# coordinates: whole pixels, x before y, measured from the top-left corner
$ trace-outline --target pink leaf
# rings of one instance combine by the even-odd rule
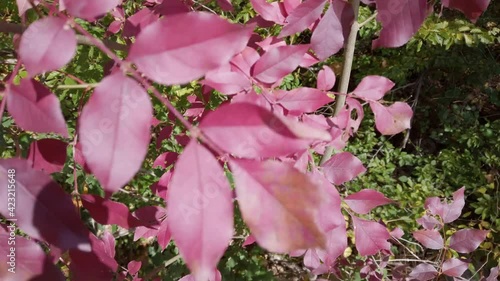
[[[453,234],[450,239],[449,246],[453,249],[460,253],[470,253],[474,251],[485,239],[489,231],[472,229],[462,229]]]
[[[382,29],[379,38],[373,41],[372,48],[389,47],[399,47],[405,44],[418,30],[424,21],[427,15],[427,0],[395,0],[391,1],[383,0],[376,0],[378,14],[377,15],[377,20],[381,22],[383,28]]]
[[[131,37],[136,36],[145,28],[149,25],[155,22],[159,19],[159,15],[155,13],[149,8],[143,8],[143,9],[134,14],[126,19],[123,30],[123,36],[127,37]]]
[[[171,179],[173,173],[173,169],[170,169],[161,176],[159,180],[150,187],[154,194],[159,196],[165,200],[168,200],[167,193],[169,185],[170,185]]]
[[[246,239],[244,241],[242,245],[244,247],[248,246],[249,245],[253,244],[257,241],[256,240],[254,236],[250,234],[251,235],[248,235]]]
[[[203,84],[207,85],[224,94],[229,95],[235,94],[239,92],[249,90],[252,85],[248,78],[242,74],[238,72],[210,72],[204,77]]]
[[[80,117],[78,130],[82,147],[82,151],[88,166],[107,192],[115,192],[131,180],[141,166],[147,151],[150,140],[150,121],[152,117],[152,106],[149,97],[144,89],[132,79],[125,76],[120,71],[103,79],[99,84],[83,109]]]
[[[449,276],[456,277],[461,277],[464,272],[468,269],[468,263],[467,263],[455,258],[451,258],[447,260],[442,264],[442,273]]]
[[[56,133],[68,138],[68,133],[66,125],[60,106],[58,98],[40,83],[34,80],[22,79],[19,86],[13,85],[8,85],[7,104],[8,110],[16,123],[21,129],[41,133]]]
[[[404,232],[401,228],[397,227],[391,231],[390,232],[391,237],[398,239],[401,239],[403,237],[404,233]]]
[[[390,250],[390,243],[387,241],[390,237],[390,235],[385,226],[384,226],[379,223],[358,218],[359,217],[352,216],[354,228],[356,244],[356,248],[361,256],[365,256],[369,255],[373,255],[382,250]]]
[[[277,98],[277,102],[287,109],[291,115],[296,116],[309,112],[313,112],[317,110],[323,106],[333,101],[327,94],[320,90],[313,88],[302,87],[288,91],[282,91],[283,94]]]
[[[259,53],[254,49],[250,47],[246,47],[242,52],[234,56],[231,61],[231,70],[240,72],[246,76],[250,76],[251,68],[259,59],[260,57]]]
[[[378,131],[384,135],[392,135],[397,134],[411,127],[411,123],[410,122],[413,115],[413,112],[411,108],[408,104],[401,102],[397,102],[388,107],[386,107],[375,101],[370,102],[370,106],[375,116],[375,124]]]
[[[313,183],[319,187],[320,191],[324,198],[323,206],[320,206],[319,222],[323,230],[327,232],[339,226],[345,227],[345,220],[343,215],[341,211],[341,199],[336,187],[331,184],[319,170],[315,169],[310,173],[308,174]]]
[[[169,228],[168,227],[168,221],[166,220],[164,220],[161,224],[158,230],[157,237],[157,239],[158,243],[163,250],[167,247],[171,239],[171,233]]]
[[[216,15],[202,12],[191,12],[172,15],[154,22],[145,28],[138,36],[130,51],[128,59],[134,62],[145,75],[159,83],[166,84],[183,84],[199,78],[209,71],[229,62],[232,57],[244,49],[252,33],[253,26],[244,27],[236,24],[232,24]],[[178,30],[184,30],[180,34]],[[191,36],[183,36],[188,33]]]
[[[426,263],[422,263],[418,265],[411,271],[411,272],[409,276],[410,277],[419,281],[425,281],[433,279],[438,275],[438,271],[431,265]]]
[[[116,253],[115,248],[116,242],[114,237],[109,231],[105,231],[101,239],[103,243],[105,252],[109,257],[114,258]]]
[[[201,122],[200,127],[207,136],[218,144],[227,151],[241,157],[257,158],[264,157],[272,157],[283,156],[305,150],[316,139],[330,141],[330,136],[326,131],[313,128],[293,120],[282,117],[278,117],[271,112],[259,106],[244,102],[224,105],[207,115]]]
[[[464,195],[465,187],[463,187],[453,193],[453,201],[451,204],[441,203],[441,200],[437,197],[427,198],[425,204],[425,208],[429,210],[433,215],[438,215],[442,218],[444,223],[449,223],[454,221],[459,218],[463,208],[465,205]]]
[[[311,38],[311,47],[314,51],[317,56],[320,60],[324,60],[336,53],[343,47],[344,41],[344,37],[342,31],[342,26],[337,14],[334,12],[332,4],[324,14],[316,28],[315,28]]]
[[[142,263],[141,261],[130,261],[127,266],[128,271],[130,275],[134,275],[140,270]]]
[[[62,249],[78,248],[84,251],[90,251],[90,245],[87,236],[87,231],[81,221],[79,216],[76,212],[70,196],[46,174],[32,169],[29,162],[23,159],[2,159],[0,162],[0,182],[5,184],[4,188],[0,188],[0,198],[11,198],[7,195],[14,191],[8,189],[9,178],[11,184],[14,177],[15,183],[15,192],[16,202],[21,203],[16,206],[15,211],[9,211],[8,204],[0,204],[0,212],[4,217],[9,219],[16,218],[16,223],[21,230],[33,238],[50,243]]]
[[[7,232],[0,230],[0,240],[4,242],[0,244],[0,261],[2,264],[2,268],[0,275],[3,281],[35,280],[40,279],[43,275],[43,280],[60,281],[66,280],[59,269],[53,264],[40,246],[33,240],[29,240],[20,236],[11,236],[9,232],[13,234],[16,228],[15,225],[11,225],[12,229]],[[13,240],[16,244],[11,244]],[[10,271],[11,268],[15,271]]]
[[[496,281],[499,275],[499,271],[500,267],[498,266],[490,269],[490,273],[486,280],[484,281]]]
[[[434,227],[438,227],[438,229],[440,229],[442,223],[434,217],[433,216],[425,215],[420,218],[416,220],[420,225],[426,229],[430,230],[436,228]]]
[[[83,207],[88,210],[92,217],[94,219],[99,223],[105,225],[115,224],[126,229],[128,229],[142,225],[130,212],[128,208],[125,204],[119,202],[115,202],[109,199],[105,199],[99,196],[87,194],[82,194],[81,196]]]
[[[418,230],[413,232],[413,237],[425,247],[431,249],[438,250],[443,248],[444,244],[443,238],[437,230],[431,229],[433,230]]]
[[[345,201],[350,208],[355,212],[359,214],[367,214],[375,207],[384,205],[392,203],[393,201],[387,198],[381,193],[375,190],[369,189],[364,189],[356,193],[350,195],[345,198]]]
[[[302,3],[294,9],[286,19],[286,23],[281,32],[279,37],[282,38],[296,33],[301,32],[307,28],[319,18],[323,10],[326,0],[309,0]]]
[[[229,184],[222,168],[214,156],[194,139],[188,144],[175,166],[175,170],[168,193],[169,201],[167,208],[169,229],[182,257],[197,280],[207,280],[215,269],[219,260],[228,246],[233,234],[233,211],[232,194]]]
[[[358,176],[360,174],[364,173],[366,169],[358,158],[348,152],[342,152],[335,155],[330,159],[322,165],[322,169],[327,179],[335,185],[339,185],[351,180]]]
[[[230,0],[217,0],[217,2],[221,9],[225,11],[233,11],[234,9],[232,5]]]
[[[64,166],[66,160],[67,152],[67,148],[68,144],[59,140],[55,139],[41,139],[33,142],[30,146],[29,152],[28,159],[32,164],[32,168],[36,170],[40,170],[45,172],[49,174],[57,172],[61,172]]]
[[[100,0],[62,0],[66,9],[72,16],[83,18],[90,21],[94,20],[98,17],[103,15],[110,11],[118,5],[122,0],[108,0],[104,1]]]
[[[326,202],[319,187],[313,183],[307,175],[300,172],[287,163],[272,161],[261,162],[249,160],[231,160],[230,165],[235,181],[237,198],[243,218],[259,245],[270,251],[282,253],[319,246],[325,246],[325,236],[319,224],[318,216],[322,206]]]
[[[486,10],[491,0],[441,0],[442,4],[446,7],[455,9],[460,11],[464,13],[471,21],[475,23],[483,12]]]
[[[336,77],[335,74],[331,68],[326,65],[324,66],[323,66],[322,70],[319,71],[317,81],[317,88],[320,90],[327,91],[334,87],[336,81]]]
[[[351,31],[351,27],[354,21],[354,11],[352,6],[349,2],[343,1],[333,1],[331,4],[335,13],[337,17],[340,21],[341,22],[343,38],[346,39],[348,38]]]
[[[222,281],[222,277],[220,272],[218,270],[214,270],[213,274],[212,272],[208,279],[204,279],[206,280],[211,281]],[[190,274],[185,276],[178,280],[181,281],[196,281],[199,279],[196,279],[194,275]]]
[[[309,48],[309,45],[293,45],[289,46],[283,46],[271,49],[264,54],[254,65],[252,71],[252,76],[264,83],[272,84],[294,71],[299,65],[304,55]]]
[[[95,281],[107,281],[112,280],[115,273],[118,267],[118,263],[106,251],[105,243],[90,232],[89,236],[92,246],[92,251],[88,253],[72,249],[68,252],[71,260],[70,267],[72,281],[86,281],[90,280]]]
[[[177,159],[179,155],[178,153],[174,152],[166,152],[164,153],[163,153],[156,158],[153,163],[153,168],[158,167],[167,168],[171,165],[174,164]]]
[[[41,73],[58,69],[64,66],[72,59],[76,52],[77,42],[74,31],[66,23],[65,19],[53,17],[45,17],[31,24],[26,31],[22,35],[19,47],[19,55],[29,74],[32,77]]]
[[[32,6],[29,0],[16,0],[16,3],[18,8],[19,16],[23,16],[26,12],[28,10],[32,8]],[[36,1],[32,1],[36,4],[38,4],[38,1],[34,0]]]
[[[255,11],[259,13],[263,19],[274,22],[278,24],[283,24],[285,19],[280,9],[279,4],[280,3],[276,2],[269,3],[265,0],[250,0],[251,4]]]
[[[367,100],[373,100],[375,101],[381,99],[387,92],[393,88],[395,84],[390,80],[382,76],[377,76],[373,75],[371,76],[367,76],[363,78],[356,88],[352,93],[358,97]]]

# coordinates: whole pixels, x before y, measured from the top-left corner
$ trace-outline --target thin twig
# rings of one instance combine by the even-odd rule
[[[363,22],[359,24],[359,28],[363,27],[365,25],[374,19],[378,14],[377,10],[376,12],[375,10],[374,14],[373,14],[364,21]]]

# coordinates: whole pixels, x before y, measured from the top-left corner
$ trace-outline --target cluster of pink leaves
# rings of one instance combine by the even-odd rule
[[[464,195],[465,188],[463,187],[453,194],[453,199],[451,203],[444,203],[437,197],[428,198],[425,203],[427,214],[416,220],[424,229],[413,232],[413,237],[426,248],[436,250],[447,249],[451,249],[459,253],[465,254],[473,252],[485,239],[489,231],[473,229],[462,229],[455,232],[446,242],[439,231],[443,228],[445,224],[450,223],[459,218],[465,204]],[[446,260],[442,263],[439,272],[433,265],[426,263],[421,263],[413,269],[410,275],[414,279],[422,281],[432,280],[439,274],[443,274],[452,277],[461,277],[464,272],[468,269],[469,262],[454,257]]]
[[[133,16],[125,18],[117,0],[103,2],[96,0],[61,0],[48,7],[51,14],[31,24],[23,35],[19,45],[19,57],[29,75],[18,84],[8,83],[6,97],[8,111],[21,129],[38,133],[54,133],[66,138],[70,136],[56,96],[35,79],[36,75],[61,68],[75,56],[77,41],[72,20],[59,13],[65,9],[70,15],[91,21],[112,10],[115,20],[108,32],[123,30],[124,36],[136,36],[121,71],[113,71],[98,84],[80,114],[73,151],[74,160],[99,180],[108,197],[81,195],[83,206],[99,224],[115,224],[126,229],[135,229],[134,239],[156,237],[162,248],[166,247],[172,237],[192,273],[186,280],[220,280],[216,267],[233,236],[233,200],[237,201],[243,217],[257,243],[266,249],[280,253],[305,254],[305,263],[319,274],[331,271],[337,258],[347,246],[346,224],[340,208],[341,199],[333,184],[340,185],[366,171],[359,159],[347,152],[339,153],[319,167],[314,166],[311,151],[322,154],[327,145],[342,150],[347,141],[358,129],[363,116],[363,103],[369,104],[375,116],[377,130],[385,135],[396,134],[409,128],[413,110],[406,104],[398,102],[386,107],[380,100],[395,84],[381,76],[367,76],[350,94],[342,111],[335,117],[330,118],[312,113],[333,101],[335,74],[328,66],[319,71],[316,89],[303,87],[287,91],[277,88],[284,77],[299,67],[308,67],[338,52],[343,45],[354,15],[349,3],[334,0],[322,16],[326,0],[267,2],[263,0],[252,0],[253,7],[261,15],[246,26],[233,24],[213,14],[189,11],[189,7],[179,1],[153,1]],[[17,214],[19,228],[33,239],[50,246],[52,252],[34,266],[22,266],[23,274],[32,277],[42,273],[52,280],[61,280],[62,275],[52,264],[68,249],[71,260],[72,280],[101,280],[109,280],[118,269],[114,256],[114,240],[110,233],[98,238],[84,227],[68,195],[50,178],[49,173],[61,171],[66,159],[67,142],[55,139],[41,139],[31,145],[28,159],[0,160],[0,179],[5,182],[8,169],[16,168],[18,200],[23,206]],[[109,195],[119,190],[132,179],[142,165],[151,140],[151,127],[155,125],[151,101],[140,76],[127,76],[129,62],[135,64],[139,72],[152,81],[166,85],[182,84],[201,78],[207,93],[214,89],[229,97],[229,101],[212,112],[204,111],[205,101],[191,98],[192,107],[184,116],[200,124],[190,132],[193,137],[175,136],[186,147],[181,155],[171,152],[163,153],[153,163],[164,168],[174,165],[150,188],[168,203],[167,208],[148,206],[131,213],[125,205],[111,200]],[[380,223],[367,220],[353,214],[352,219],[358,253],[362,255],[372,255],[380,251],[389,251],[391,233]],[[376,45],[395,47],[416,31],[401,31],[396,28],[420,25],[426,5],[414,6],[417,1],[400,0],[402,10],[420,15],[409,25],[398,21],[412,19],[400,11],[391,18],[391,23],[380,16],[384,28]],[[362,190],[343,199],[355,214],[368,214],[372,208],[393,202],[374,190]],[[313,29],[311,44],[287,45],[282,38],[307,29]],[[279,37],[262,38],[253,32],[256,24],[262,27],[276,23],[284,26]],[[127,271],[118,273],[123,279],[129,273],[136,281],[140,263],[130,262]],[[41,249],[31,240],[20,240],[34,256],[42,256]],[[224,162],[233,174],[236,192],[234,197],[224,170]],[[172,133],[172,128],[164,127],[157,139],[157,146]],[[459,1],[445,1],[445,5],[470,11],[469,7]],[[454,247],[467,252],[471,247],[460,243],[458,234]],[[22,15],[31,2],[17,0]],[[390,8],[376,0],[380,15]],[[230,2],[221,0],[219,5],[230,11]],[[0,214],[7,215],[6,205],[1,205]],[[7,198],[6,190],[2,189],[0,198]]]

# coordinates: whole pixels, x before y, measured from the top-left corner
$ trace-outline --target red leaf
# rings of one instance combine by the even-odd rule
[[[322,165],[322,169],[327,179],[335,185],[339,185],[351,180],[358,176],[359,174],[364,173],[366,169],[358,158],[348,152],[343,152],[335,155],[330,159]]]
[[[427,198],[425,204],[425,208],[429,210],[433,215],[438,215],[442,218],[444,223],[449,223],[454,221],[459,218],[463,208],[465,205],[464,195],[465,187],[463,187],[453,193],[453,202],[450,204],[442,203],[438,197],[433,197]]]
[[[431,229],[433,230],[418,230],[413,232],[413,237],[425,247],[431,249],[438,250],[443,248],[444,244],[443,238],[437,230]]]
[[[228,152],[241,157],[257,158],[264,157],[274,157],[283,156],[305,150],[315,140],[330,140],[330,136],[326,131],[313,128],[293,120],[282,117],[278,117],[271,112],[259,106],[244,102],[224,105],[207,115],[201,122],[200,127],[207,136],[218,144]]]
[[[103,79],[95,89],[93,94],[83,109],[79,121],[79,133],[83,154],[87,164],[107,192],[115,192],[125,185],[130,180],[140,168],[147,152],[150,139],[150,121],[152,117],[152,106],[149,97],[144,89],[132,79],[128,78],[120,71]]]
[[[113,201],[109,199],[105,199],[99,196],[87,194],[82,194],[81,196],[83,207],[87,209],[93,218],[99,223],[105,225],[115,224],[126,229],[128,229],[142,225],[130,212],[128,208],[125,204]]]
[[[90,280],[95,281],[106,281],[113,280],[113,277],[118,267],[118,263],[106,251],[105,243],[90,232],[89,236],[92,246],[92,252],[87,253],[73,249],[68,252],[71,259],[70,268],[72,281],[86,281]]]
[[[367,76],[363,78],[356,88],[352,93],[353,94],[358,97],[367,100],[372,100],[374,101],[379,100],[390,90],[394,87],[395,83],[388,79],[382,76],[377,76],[373,75],[371,76]]]
[[[74,31],[67,25],[65,19],[54,17],[45,17],[31,24],[22,35],[19,47],[19,55],[27,70],[30,76],[33,77],[41,73],[58,69],[64,66],[72,59],[76,52],[77,42]]]
[[[487,8],[491,0],[442,0],[442,5],[446,7],[455,9],[460,11],[464,13],[471,21],[475,23],[480,16]]]
[[[327,94],[320,90],[312,88],[303,87],[295,89],[288,91],[281,91],[282,94],[277,98],[277,103],[281,104],[285,108],[289,110],[289,114],[293,116],[297,116],[309,112],[313,112],[317,110],[323,106],[333,101]]]
[[[90,21],[94,20],[98,17],[103,15],[110,11],[114,8],[121,3],[121,0],[108,0],[104,1],[100,0],[62,0],[67,11],[73,16],[83,18]]]
[[[294,71],[299,65],[304,55],[309,50],[309,45],[305,45],[290,45],[273,48],[266,52],[254,65],[252,69],[252,76],[263,83],[272,84]]]
[[[163,140],[167,139],[171,136],[173,128],[171,126],[167,126],[163,128],[162,128],[160,132],[158,134],[156,141],[156,146],[158,149],[161,148]]]
[[[56,133],[68,138],[68,133],[66,125],[60,106],[58,98],[40,83],[34,80],[22,79],[19,85],[8,85],[7,106],[9,112],[18,126],[22,129],[40,133]]]
[[[320,60],[324,60],[336,53],[343,47],[344,41],[344,37],[342,31],[342,25],[337,15],[334,10],[332,5],[331,5],[324,14],[316,28],[315,28],[311,38],[311,47],[314,51],[317,56]]]
[[[499,275],[499,269],[500,269],[498,265],[497,267],[495,267],[490,269],[490,273],[489,275],[485,281],[496,281]]]
[[[375,190],[369,189],[364,189],[356,193],[350,195],[345,198],[345,201],[350,208],[355,212],[359,214],[367,214],[375,207],[384,205],[392,203],[393,201],[387,198],[381,193]]]
[[[360,255],[365,256],[369,255],[373,255],[382,250],[390,250],[390,243],[387,241],[390,237],[390,235],[385,226],[384,226],[379,223],[358,218],[359,217],[352,216],[354,228],[355,235],[356,247]]]
[[[377,15],[377,20],[381,22],[383,28],[382,29],[379,38],[373,41],[372,46],[374,48],[387,47],[399,47],[405,44],[418,30],[427,16],[427,0],[395,0],[391,1],[383,0],[376,0],[378,14]]]
[[[421,281],[425,281],[433,279],[438,275],[438,271],[431,265],[426,263],[422,263],[418,265],[417,265],[412,271],[409,276],[417,280]]]
[[[0,182],[7,184],[11,178],[7,175],[15,175],[15,196],[18,203],[14,212],[9,211],[8,204],[0,204],[0,213],[6,218],[17,218],[16,223],[21,230],[33,238],[53,244],[59,248],[64,249],[78,248],[84,251],[90,251],[90,245],[87,236],[87,231],[81,221],[79,216],[76,212],[70,196],[46,174],[32,169],[29,162],[23,159],[2,159],[0,162]],[[8,191],[7,186],[0,188],[0,198],[13,197],[7,195],[13,191]],[[14,169],[16,173],[9,173],[8,171]]]
[[[64,166],[66,160],[67,152],[67,148],[68,144],[59,140],[55,139],[41,139],[33,142],[30,146],[29,152],[28,159],[31,163],[31,167],[36,170],[40,170],[45,172],[49,174],[57,172],[61,172]]]
[[[244,219],[259,245],[270,251],[282,253],[319,246],[325,246],[325,236],[319,223],[319,212],[326,201],[322,195],[321,190],[307,175],[300,172],[287,163],[272,161],[261,162],[249,160],[231,160],[230,165],[234,175],[238,203]]]
[[[232,194],[229,184],[222,168],[214,156],[194,139],[187,146],[177,161],[168,194],[169,202],[167,206],[168,220],[168,225],[180,253],[193,274],[197,280],[207,280],[216,268],[218,262],[228,246],[233,234],[233,211]]]
[[[447,260],[442,264],[442,273],[449,276],[456,277],[461,277],[464,272],[468,269],[468,263],[467,263],[455,258],[451,258]]]
[[[253,26],[244,27],[236,24],[232,24],[216,15],[202,12],[192,12],[171,15],[147,26],[138,36],[130,51],[128,58],[136,64],[141,72],[158,83],[167,84],[183,84],[199,78],[209,71],[213,70],[230,61],[233,56],[244,49],[252,33]],[[179,29],[184,31],[179,33]]]
[[[39,245],[33,240],[29,240],[20,236],[11,236],[9,232],[5,232],[0,228],[0,240],[4,242],[0,246],[0,261],[2,264],[2,268],[0,272],[0,276],[3,281],[36,280],[48,280],[61,281],[66,280],[59,269],[55,266]],[[16,226],[12,225],[13,229],[8,231],[15,231]],[[13,240],[16,244],[10,244]],[[9,270],[14,269],[14,273]]]
[[[303,2],[291,12],[286,19],[286,23],[282,30],[280,34],[280,38],[295,34],[296,33],[301,32],[307,28],[312,24],[320,17],[324,7],[326,0],[310,0]]]
[[[230,0],[217,0],[217,2],[221,9],[225,11],[232,11],[234,10]]]
[[[317,81],[317,88],[320,90],[327,91],[334,87],[336,81],[336,77],[335,74],[331,68],[325,65],[321,68],[323,69],[319,71]]]
[[[470,253],[474,251],[485,239],[489,231],[472,229],[462,229],[453,234],[450,239],[449,246],[453,249],[460,253]]]
[[[397,134],[411,127],[411,123],[410,122],[413,115],[413,112],[411,108],[408,104],[401,102],[397,102],[388,107],[386,107],[375,101],[370,102],[370,106],[375,116],[375,124],[378,131],[384,135],[392,135]]]
[[[125,22],[123,32],[123,36],[127,37],[131,37],[136,36],[145,28],[149,25],[157,21],[160,15],[148,8],[144,8],[131,16],[127,18]],[[169,2],[171,1],[166,1]]]

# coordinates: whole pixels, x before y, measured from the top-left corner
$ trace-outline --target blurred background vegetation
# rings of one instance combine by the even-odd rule
[[[473,255],[471,271],[475,273],[485,262],[488,269],[500,262],[500,191],[500,1],[492,1],[487,11],[475,25],[467,21],[461,13],[446,9],[430,17],[410,42],[401,48],[371,50],[371,43],[380,29],[379,23],[373,21],[363,26],[359,33],[350,87],[352,90],[365,75],[383,75],[396,82],[396,87],[384,99],[409,102],[415,112],[410,132],[390,137],[382,136],[375,132],[373,117],[368,108],[360,130],[351,140],[346,149],[360,158],[368,169],[367,173],[344,186],[338,187],[341,194],[349,194],[364,188],[376,189],[400,203],[375,209],[371,215],[374,219],[382,219],[391,229],[398,226],[405,231],[405,239],[412,240],[411,232],[419,227],[414,220],[422,215],[425,198],[431,196],[449,196],[460,187],[466,186],[466,204],[462,217],[449,228],[450,233],[465,226],[491,230],[488,241]],[[269,254],[255,245],[241,247],[247,232],[241,218],[236,216],[237,235],[218,267],[226,280],[308,280],[299,258]],[[38,77],[58,95],[71,133],[74,133],[79,107],[88,97],[89,92],[83,89],[63,89],[65,85],[77,85],[71,74],[89,84],[101,81],[110,60],[93,46],[79,46],[78,52],[72,63],[62,70]],[[98,234],[105,230],[111,231],[117,239],[117,260],[124,268],[129,260],[143,260],[142,274],[147,274],[178,254],[173,242],[162,252],[154,239],[133,242],[133,233],[99,225],[83,212],[88,225]],[[142,206],[164,204],[163,200],[153,195],[149,187],[165,172],[151,165],[160,152],[182,150],[175,136],[182,133],[182,128],[177,126],[172,137],[164,141],[160,151],[152,141],[150,152],[142,170],[124,190],[114,195],[114,199],[128,205],[132,211]],[[0,126],[0,154],[2,158],[27,155],[30,143],[35,139],[54,136],[37,135],[17,129],[11,118],[5,113]],[[303,86],[314,86],[317,73],[324,64],[329,66],[341,76],[342,52],[309,69],[299,69],[285,79],[282,87],[288,89]],[[193,5],[201,10],[212,10],[233,21],[244,23],[256,15],[248,1],[232,0],[236,10],[232,13],[220,11],[215,1]],[[4,79],[13,67],[15,52],[12,34],[0,34],[0,79]],[[181,87],[159,87],[181,109],[189,107],[188,95],[201,95],[201,86],[195,83]],[[359,268],[356,261],[361,259],[353,250],[346,251],[341,274],[349,280],[359,279]],[[110,15],[96,23],[86,23],[85,27],[98,37],[123,42],[120,36],[106,33],[107,26],[114,20]],[[72,151],[68,148],[68,160],[63,172],[53,176],[69,193],[74,185]],[[97,180],[78,167],[77,182],[82,193],[101,193]],[[177,280],[189,272],[180,260],[159,271],[162,280]],[[0,2],[0,20],[20,23],[14,0]],[[163,106],[155,100],[156,116],[161,122],[155,133],[163,126],[172,125]],[[125,13],[130,16],[144,6],[140,0],[125,2]],[[215,92],[207,107],[215,107],[226,98]],[[307,43],[311,34],[307,31],[291,39],[296,43]],[[360,13],[361,22],[373,15],[373,8],[362,7]],[[280,28],[258,30],[264,36],[277,35]],[[409,244],[411,250],[423,256],[428,254]],[[34,21],[38,16],[30,10],[27,21]],[[406,256],[405,249],[394,247],[399,256]]]

